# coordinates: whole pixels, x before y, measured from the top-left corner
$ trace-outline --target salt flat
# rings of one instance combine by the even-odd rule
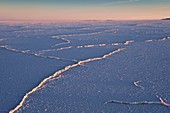
[[[141,113],[145,112],[156,113],[168,113],[170,101],[169,95],[170,91],[168,87],[170,83],[170,67],[170,55],[169,51],[170,47],[170,22],[161,20],[159,21],[113,21],[109,22],[105,21],[99,22],[98,21],[92,22],[87,21],[67,23],[0,23],[0,76],[0,112],[7,112],[29,113],[33,112],[40,113],[44,112],[51,113],[68,113],[66,112],[77,113],[83,112],[87,113],[92,112],[98,113],[102,112],[111,113]]]

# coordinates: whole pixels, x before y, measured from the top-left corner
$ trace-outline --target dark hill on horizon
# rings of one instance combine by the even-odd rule
[[[170,18],[163,18],[165,19],[161,19],[164,20],[170,20]]]

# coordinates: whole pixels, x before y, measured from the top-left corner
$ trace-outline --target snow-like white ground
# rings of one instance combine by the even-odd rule
[[[111,113],[169,113],[170,100],[169,96],[170,92],[169,88],[170,82],[170,29],[170,21],[140,21],[120,22],[114,21],[112,22],[89,22],[63,23],[50,23],[46,24],[40,23],[20,23],[16,24],[0,23],[0,78],[0,112],[7,112],[11,110],[11,112],[32,113],[32,112],[41,113],[45,112],[50,113],[65,113],[69,112],[74,113],[98,113],[102,112]]]

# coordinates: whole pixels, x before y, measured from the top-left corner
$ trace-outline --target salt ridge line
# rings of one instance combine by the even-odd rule
[[[138,87],[142,89],[144,89],[144,87],[138,84],[142,81],[137,81],[133,83],[136,87]]]
[[[74,34],[58,35],[53,37],[58,38],[69,37],[78,36],[82,36],[93,35],[103,33],[99,31],[95,31],[97,32],[86,33]]]
[[[68,37],[79,36],[83,36],[92,35],[101,34],[102,32],[101,31],[98,31],[90,33],[82,34],[84,33],[80,34],[73,34],[63,35],[53,36],[50,38],[55,38],[60,39],[64,41],[65,41],[65,42],[57,44],[52,45],[52,47],[54,47],[60,45],[71,43],[71,41],[64,38],[64,37]],[[103,32],[110,32],[113,30],[104,30]],[[113,32],[116,33],[116,32],[117,31]]]
[[[87,48],[100,47],[113,46],[127,45],[130,43],[135,42],[132,40],[130,41],[126,41],[123,43],[119,43],[107,44],[101,43],[103,44],[97,44],[85,45],[73,46],[69,46],[55,49],[50,49],[38,51],[39,54],[44,54],[46,52],[52,52],[57,51],[66,50],[74,48],[80,49],[83,48]]]
[[[91,44],[87,45],[74,46],[76,47],[72,46],[70,46],[56,49],[54,50],[64,50],[74,48],[79,48],[77,49],[82,48],[86,48],[99,47],[113,46],[127,45],[129,45],[129,43],[132,43],[136,41],[133,40],[129,40],[131,41],[126,41],[123,43],[119,43],[107,44],[103,43],[99,44],[93,44],[89,45]]]
[[[52,45],[51,47],[59,46],[60,45],[67,44],[71,43],[71,41],[66,39],[62,37],[57,36],[53,36],[50,38],[56,38],[61,40],[64,41],[64,42]]]
[[[112,45],[113,46],[127,45],[131,44],[129,43],[133,43],[136,41],[132,40],[128,40],[128,41],[123,42],[125,43],[120,43],[106,44],[96,44],[92,45],[94,44],[88,45],[82,45],[74,47],[75,46],[70,46],[56,49],[51,50],[53,51],[60,50],[64,50],[74,48],[86,48],[99,47],[104,47]],[[164,41],[170,39],[170,37],[165,37],[167,38],[163,38],[155,40],[147,40],[144,42],[157,42]],[[50,50],[47,50],[47,52],[50,52]]]
[[[74,62],[78,62],[78,61],[73,59],[73,60],[62,58],[57,57],[53,56],[47,56],[41,55],[37,53],[30,52],[30,50],[19,50],[12,48],[11,48],[7,46],[0,46],[0,48],[4,49],[15,52],[20,53],[32,55],[37,57],[46,58],[58,60],[67,61]]]
[[[46,52],[50,52],[57,51],[66,50],[74,48],[80,49],[81,48],[86,48],[99,47],[113,46],[118,46],[122,44],[120,43],[117,43],[113,44],[96,44],[92,45],[94,44],[89,45],[85,45],[73,46],[69,46],[55,49],[50,49],[38,51],[39,54],[42,54]]]
[[[57,51],[70,49],[73,48],[86,48],[99,47],[112,46],[110,45],[114,46],[127,45],[130,43],[136,42],[134,40],[130,40],[128,41],[123,42],[125,43],[120,43],[106,44],[96,44],[92,45],[94,44],[88,45],[82,45],[74,47],[75,46],[70,46],[61,48],[55,49],[42,50],[37,53],[39,54],[34,53],[36,57],[37,56],[41,56],[39,55],[43,56],[40,54],[42,54],[46,52],[50,52],[54,51],[58,50]],[[156,40],[147,40],[144,42],[153,42],[154,41],[155,42],[162,41],[170,39],[170,37],[165,37],[167,38],[164,38]],[[59,45],[71,43],[72,42],[63,38],[60,40],[63,40],[64,42],[64,40],[68,42],[66,43],[67,42],[57,44]],[[64,59],[56,57],[55,56],[55,59],[70,60],[68,59]],[[53,56],[48,57],[50,58],[50,57],[54,59],[54,58]],[[52,38],[54,38],[57,36],[52,36]],[[45,56],[42,57],[45,58]],[[74,59],[73,61],[75,61]]]
[[[57,49],[57,51],[70,49],[73,48],[86,48],[99,47],[103,47],[112,45],[113,46],[128,45],[130,44],[128,43],[132,43],[136,41],[133,40],[130,40],[126,41],[124,43],[120,43],[106,44],[96,44],[92,45],[94,44],[88,45],[82,45],[74,47],[74,46],[63,47],[61,48],[55,49],[49,50],[51,49],[47,50],[42,50],[45,52],[56,51]],[[170,39],[170,37],[165,37],[167,38],[163,38],[155,40],[147,40],[144,42],[158,42]]]
[[[125,45],[129,45],[127,44],[134,42],[134,40],[129,40],[131,41],[127,41],[123,44]]]
[[[83,45],[82,47],[82,45],[74,47],[75,46],[70,46],[56,49],[51,50],[53,51],[58,50],[64,50],[74,48],[86,48],[99,47],[104,47],[112,45],[113,46],[127,45],[131,44],[129,43],[133,43],[136,41],[132,40],[128,40],[130,41],[125,41],[124,43],[120,43],[106,44],[96,44],[92,45],[94,44],[88,45]],[[158,42],[170,39],[170,37],[165,37],[167,38],[163,38],[156,40],[147,40],[144,42],[154,42],[152,41]],[[48,51],[47,49],[47,52],[50,52],[50,50]]]
[[[76,36],[80,36],[93,35],[101,33],[99,32],[94,32],[94,33],[80,34],[71,34],[65,35],[53,36],[50,38],[55,38],[60,39],[64,41],[65,41],[65,42],[57,44],[52,45],[51,47],[59,46],[60,45],[67,44],[71,43],[71,41],[64,38],[65,37],[71,37]]]
[[[170,36],[167,37],[155,40],[147,40],[144,42],[159,42],[167,40],[170,40]]]
[[[31,92],[26,93],[26,94],[23,98],[21,102],[20,102],[18,106],[9,112],[10,113],[14,113],[21,108],[28,97],[33,93],[37,91],[42,88],[44,84],[48,81],[57,77],[57,79],[59,79],[62,77],[58,75],[60,75],[60,74],[73,68],[79,66],[83,65],[82,64],[90,62],[104,59],[110,56],[123,50],[125,50],[125,48],[120,48],[116,50],[104,55],[101,57],[91,58],[86,60],[80,61],[79,62],[72,65],[69,65],[62,69],[56,72],[52,75],[46,78],[41,82],[39,82],[41,83],[30,91]]]
[[[147,101],[133,102],[122,101],[112,100],[109,101],[104,103],[105,104],[111,103],[122,104],[136,105],[150,104],[154,104],[163,105],[169,107],[170,107],[170,104],[166,103],[162,98],[159,98],[160,102]]]

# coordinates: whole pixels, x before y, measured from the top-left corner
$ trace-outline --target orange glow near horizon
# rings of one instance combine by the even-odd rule
[[[169,11],[170,13],[170,8],[166,7],[141,7],[143,8],[132,6],[134,7],[111,7],[107,8],[103,7],[88,7],[84,8],[78,7],[41,7],[43,6],[35,7],[31,6],[33,7],[28,6],[24,7],[13,7],[0,6],[0,16],[1,14],[0,20],[144,20],[161,19],[170,16]]]

